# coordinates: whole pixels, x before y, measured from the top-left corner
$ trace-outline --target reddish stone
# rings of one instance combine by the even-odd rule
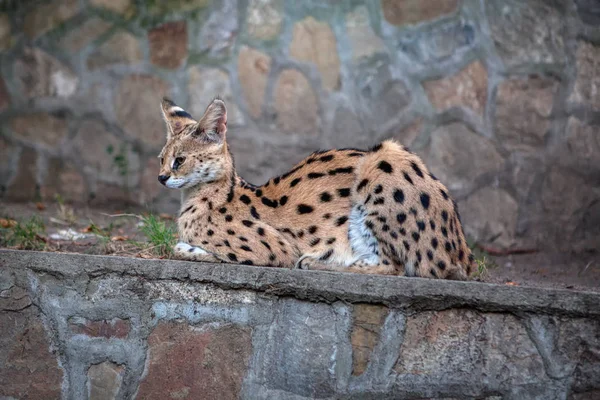
[[[351,335],[351,342],[353,350],[352,356],[353,360],[353,375],[360,375],[366,370],[372,351],[379,340],[380,332],[382,326],[388,313],[388,307],[364,304],[356,304],[354,308],[353,323]]]
[[[130,321],[117,318],[110,320],[101,320],[95,321],[82,318],[71,318],[69,324],[72,332],[76,334],[84,334],[93,337],[116,338],[126,338],[131,329],[131,325]]]
[[[175,69],[181,66],[188,53],[187,38],[188,40],[187,25],[185,21],[178,21],[163,24],[151,30],[148,35],[150,46],[150,56],[152,63],[161,67],[171,69]]]
[[[49,342],[41,322],[29,307],[25,312],[18,313],[12,312],[0,312],[0,348],[2,352],[0,359],[0,398],[37,399],[57,399],[61,397],[61,388],[63,373],[59,366],[56,355],[51,351]]]
[[[37,174],[37,154],[35,150],[26,148],[21,153],[19,162],[16,174],[11,181],[8,188],[8,197],[10,200],[23,201],[30,201],[34,199],[38,193]]]
[[[382,0],[381,5],[385,19],[390,23],[394,25],[413,24],[434,19],[453,12],[457,8],[458,0],[430,0],[426,1],[418,0]]]
[[[0,77],[0,111],[4,111],[10,104],[10,97],[5,84],[4,80]]]
[[[184,323],[166,322],[158,325],[149,337],[149,358],[147,375],[140,385],[137,397],[148,400],[157,399],[237,399],[245,376],[252,349],[251,340],[251,332],[250,328],[231,325],[216,327],[193,327]]]

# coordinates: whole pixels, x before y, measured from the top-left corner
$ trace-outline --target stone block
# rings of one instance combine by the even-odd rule
[[[213,2],[214,8],[210,13],[207,21],[204,22],[198,34],[193,36],[190,44],[195,52],[218,60],[222,60],[231,55],[235,41],[239,34],[238,13],[238,0],[226,0],[228,1]]]
[[[91,4],[96,7],[103,8],[112,12],[128,17],[134,13],[135,9],[134,0],[91,0]]]
[[[380,0],[384,18],[391,24],[395,25],[414,24],[433,20],[454,12],[457,8],[458,4],[458,0],[430,0],[426,1],[414,0]]]
[[[544,144],[545,138],[550,128],[554,97],[559,88],[559,82],[553,79],[537,76],[529,76],[527,77],[515,77],[504,81],[498,86],[496,98],[496,109],[494,125],[496,135],[508,149],[530,151],[541,148]]]
[[[330,90],[335,90],[339,88],[340,84],[340,61],[337,50],[337,40],[330,26],[324,22],[320,22],[310,16],[294,24],[292,41],[290,45],[289,53],[290,57],[298,61],[312,64],[316,67],[320,74],[323,87]]]
[[[242,47],[239,53],[238,64],[238,76],[245,100],[250,114],[255,118],[259,118],[262,113],[262,108],[264,103],[266,86],[271,64],[271,58],[267,55],[257,50],[247,47]]]
[[[111,27],[110,23],[99,18],[91,18],[76,28],[67,33],[60,41],[60,46],[68,52],[76,53],[103,34]]]
[[[41,321],[30,308],[22,312],[0,311],[0,347],[3,351],[0,355],[0,398],[37,399],[57,399],[61,397],[61,388],[63,376],[63,372],[58,363],[57,356],[52,349]]]
[[[244,379],[252,351],[251,330],[245,327],[229,325],[194,327],[184,323],[160,322],[148,338],[149,351],[147,365],[147,373],[138,390],[138,398],[149,399],[196,399],[200,398],[215,399],[237,399]]]
[[[394,77],[392,73],[392,68],[388,59],[384,58],[379,59],[373,58],[357,65],[354,72],[354,80],[360,96],[361,115],[367,126],[373,126],[375,132],[379,131],[379,127],[397,118],[402,111],[407,108],[412,100],[412,94],[403,81]]]
[[[364,57],[368,57],[376,53],[385,52],[386,48],[382,39],[373,32],[370,23],[368,9],[364,6],[359,6],[353,11],[347,14],[345,22],[347,35],[352,47],[352,58],[357,61]]]
[[[559,154],[560,159],[562,164],[591,172],[596,171],[600,171],[600,125],[593,125],[585,122],[575,117],[569,117],[566,129],[566,145]]]
[[[14,172],[17,170],[17,166],[19,157],[19,149],[12,143],[6,140],[0,135],[0,194],[3,195],[7,184],[10,180]]]
[[[360,375],[367,369],[371,354],[380,337],[380,332],[389,310],[382,306],[363,304],[354,305],[352,329],[350,338],[353,350],[352,357],[353,364],[352,375]]]
[[[187,12],[195,10],[201,8],[205,7],[212,2],[210,0],[171,0],[167,1],[153,1],[149,6],[149,10],[152,15],[161,15],[170,13],[175,12]]]
[[[6,13],[0,13],[0,51],[6,50],[12,47],[13,42],[13,38],[11,32],[11,25],[9,15]]]
[[[185,60],[188,54],[188,38],[186,21],[177,21],[175,22],[169,22],[154,28],[148,32],[148,37],[150,48],[150,58],[152,63],[162,68],[173,69],[180,67]]]
[[[148,75],[129,75],[124,78],[119,85],[114,101],[114,105],[117,119],[121,126],[130,137],[138,140],[149,148],[160,149],[166,141],[166,129],[160,113],[156,111],[158,103],[162,97],[170,95],[168,84],[159,78]]]
[[[574,366],[572,388],[575,392],[587,392],[596,391],[600,394],[600,321],[591,319],[562,319],[558,325],[558,334],[556,345],[560,353]]]
[[[599,69],[600,61],[600,47],[584,41],[579,41],[576,54],[576,66],[577,72],[575,84],[572,92],[568,100],[591,108],[596,111],[600,111],[600,73]]]
[[[423,67],[428,68],[436,63],[449,61],[460,62],[468,51],[471,50],[476,42],[476,31],[471,21],[455,20],[450,20],[443,23],[425,27],[414,33],[409,35],[395,35],[389,36],[389,40],[395,43],[398,50],[403,53],[405,57],[416,63],[420,63]]]
[[[514,316],[507,314],[482,314],[469,310],[451,310],[436,312],[424,312],[408,318],[406,330],[398,361],[394,369],[398,374],[397,382],[423,381],[425,379],[439,385],[449,384],[460,385],[484,384],[489,390],[508,389],[518,386],[550,381],[545,375],[543,362],[525,329]]]
[[[9,200],[20,201],[33,201],[38,194],[38,181],[37,177],[38,161],[38,155],[35,150],[28,148],[24,148],[21,152],[17,167],[15,176],[10,180],[7,197]]]
[[[492,243],[496,246],[503,248],[510,247],[514,242],[516,231],[518,212],[518,204],[514,198],[508,193],[500,188],[486,187],[472,194],[465,200],[460,202],[459,205],[466,235],[476,241],[483,243]]]
[[[563,11],[555,7],[556,2],[552,2],[544,0],[531,0],[526,2],[518,0],[491,0],[485,2],[485,8],[491,31],[491,36],[497,51],[507,67],[511,67],[523,65],[530,63],[545,64],[561,64],[565,62],[565,46],[564,39],[566,19]]]
[[[10,121],[10,127],[15,137],[20,140],[34,144],[41,144],[51,148],[56,148],[62,144],[68,133],[68,128],[67,121],[62,117],[44,113],[36,113],[34,114],[15,117]]]
[[[419,151],[430,171],[435,175],[452,191],[460,191],[469,188],[478,176],[500,170],[504,166],[504,161],[500,153],[496,150],[493,142],[486,138],[473,132],[462,123],[452,123],[445,126],[440,127],[431,133],[430,143],[423,151]]]
[[[83,334],[92,337],[101,337],[106,339],[115,338],[122,339],[127,337],[131,329],[131,324],[129,320],[125,320],[118,318],[114,318],[110,320],[91,320],[81,317],[71,317],[69,320],[69,327],[74,334]]]
[[[292,300],[280,300],[281,307],[276,317],[267,346],[260,368],[264,371],[265,387],[307,398],[325,398],[332,397],[335,392],[336,381],[335,368],[335,358],[338,340],[334,322],[338,318],[332,308],[324,304],[314,304]]]
[[[140,182],[139,204],[146,204],[152,202],[161,193],[165,191],[161,190],[163,186],[159,183],[157,178],[159,173],[160,165],[159,160],[155,157],[153,157],[148,159],[144,167],[143,166]]]
[[[116,397],[122,384],[123,376],[125,368],[109,361],[93,365],[88,370],[88,395],[89,400],[114,400]]]
[[[23,30],[29,39],[34,39],[42,35],[59,26],[77,14],[80,8],[80,4],[78,0],[58,0],[33,7],[25,16]]]
[[[281,31],[284,17],[283,14],[283,0],[250,0],[248,7],[246,23],[248,35],[256,39],[263,40],[271,40],[276,39]]]
[[[487,101],[488,76],[486,68],[479,60],[470,64],[455,74],[441,79],[424,82],[423,86],[431,103],[437,111],[443,111],[449,108],[463,106],[471,109],[480,116],[483,116]]]
[[[73,71],[55,58],[43,51],[37,48],[25,48],[21,57],[16,60],[14,66],[14,75],[21,88],[24,95],[29,99],[44,97],[62,97],[67,98],[72,96],[76,92],[79,82],[78,78]]]
[[[141,61],[143,56],[141,48],[138,39],[131,34],[125,31],[118,31],[99,47],[88,57],[87,64],[88,68],[93,70],[116,64],[134,64]]]
[[[335,112],[331,124],[330,132],[325,136],[329,141],[329,147],[348,147],[367,148],[373,145],[371,142],[373,138],[366,132],[356,112],[348,107],[340,106]]]
[[[209,68],[193,67],[189,69],[188,90],[190,97],[190,104],[188,110],[194,118],[200,119],[210,102],[218,95],[226,104],[228,116],[228,126],[236,126],[243,125],[245,121],[244,117],[237,105],[231,87],[228,73],[216,68]]]
[[[6,110],[10,105],[10,95],[6,87],[4,79],[0,76],[0,112]]]
[[[274,96],[278,127],[285,132],[290,133],[297,133],[312,136],[318,135],[319,131],[318,99],[309,82],[303,74],[296,70],[289,69],[281,72],[276,84]]]
[[[586,24],[596,27],[600,25],[600,4],[595,0],[575,0],[576,5],[578,14],[582,21]]]
[[[4,290],[0,290],[0,310],[5,311],[18,311],[22,310],[32,304],[31,299],[27,290],[18,286],[13,286],[9,288]]]
[[[416,117],[411,123],[406,126],[395,131],[391,136],[398,141],[403,145],[407,147],[412,146],[413,142],[417,139],[423,130],[424,125],[424,121],[422,117]]]

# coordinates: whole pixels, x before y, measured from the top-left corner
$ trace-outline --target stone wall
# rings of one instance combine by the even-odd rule
[[[177,194],[157,185],[157,154],[165,138],[157,103],[166,94],[198,116],[217,92],[229,103],[230,140],[241,174],[257,184],[283,171],[315,149],[336,146],[366,147],[386,138],[396,138],[424,157],[434,173],[444,181],[459,201],[469,237],[502,247],[511,245],[587,249],[600,247],[600,9],[596,0],[377,0],[303,1],[264,0],[95,0],[3,1],[0,16],[0,183],[4,196],[10,200],[51,199],[58,192],[64,199],[96,203],[128,201],[167,210],[176,208]]]
[[[250,399],[497,399],[590,400],[600,397],[600,294],[412,278],[375,276],[228,265],[0,250],[0,398],[23,399]]]

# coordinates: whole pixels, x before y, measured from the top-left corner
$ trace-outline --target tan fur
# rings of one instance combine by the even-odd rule
[[[472,271],[472,257],[464,237],[456,206],[443,185],[431,175],[420,159],[393,141],[387,141],[368,151],[352,149],[331,150],[312,154],[281,177],[272,179],[260,187],[250,185],[237,175],[225,138],[227,129],[227,115],[224,103],[217,99],[208,107],[204,116],[198,122],[167,99],[163,101],[162,108],[168,129],[167,142],[161,153],[161,174],[167,186],[183,189],[181,211],[178,221],[180,240],[209,253],[177,252],[178,257],[191,260],[232,262],[281,267],[288,267],[454,279],[465,279]],[[178,167],[173,161],[185,159]],[[369,250],[361,256],[360,248]]]

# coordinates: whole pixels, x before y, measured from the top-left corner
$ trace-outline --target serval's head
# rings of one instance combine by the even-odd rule
[[[161,108],[167,128],[167,141],[159,156],[161,165],[158,181],[169,188],[186,189],[202,184],[218,180],[227,174],[228,153],[225,138],[227,127],[227,114],[225,103],[218,98],[213,100],[208,106],[204,114],[199,120],[195,120],[191,115],[167,98],[162,101]]]

